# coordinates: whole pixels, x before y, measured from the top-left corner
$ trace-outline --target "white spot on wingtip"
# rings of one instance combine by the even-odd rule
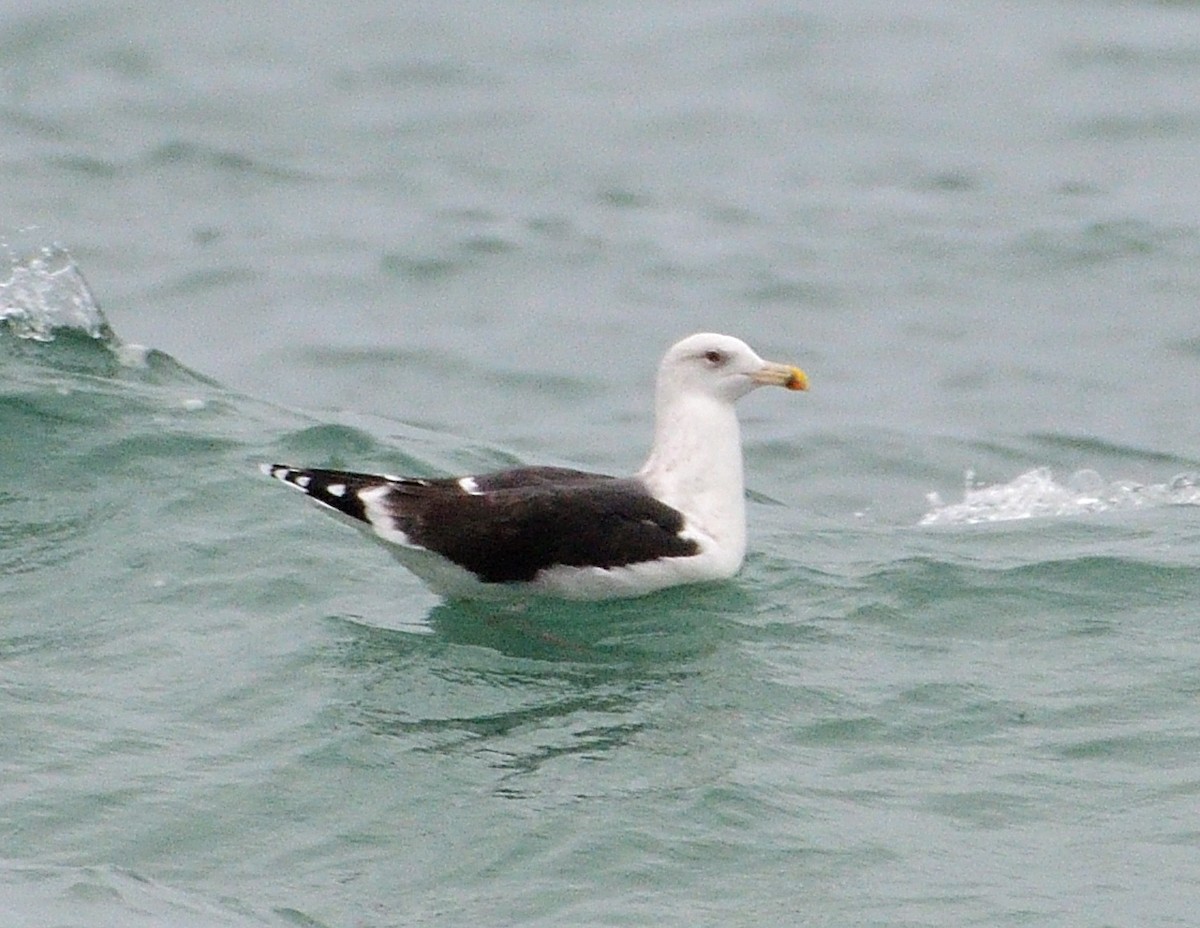
[[[482,491],[479,487],[477,482],[473,476],[466,476],[459,479],[457,482],[460,488],[469,495],[482,495]]]
[[[307,490],[312,480],[311,476],[307,475],[303,475],[296,478],[294,482],[299,488]]]
[[[327,493],[332,496],[341,497],[345,495],[346,489],[346,485],[343,483],[338,483],[334,484],[330,484],[326,489]]]

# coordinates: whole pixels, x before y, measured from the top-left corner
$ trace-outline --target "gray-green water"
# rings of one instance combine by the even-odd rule
[[[804,925],[1192,925],[1200,902],[1200,6],[1149,2],[875,2],[326,4],[88,3],[0,8],[0,548],[0,925],[9,926]],[[603,606],[542,604],[514,614],[439,603],[379,551],[256,473],[261,459],[439,474],[540,461],[619,471],[637,467],[649,440],[652,365],[672,339],[699,328],[725,330],[810,371],[810,395],[757,394],[743,403],[752,554],[736,582]]]

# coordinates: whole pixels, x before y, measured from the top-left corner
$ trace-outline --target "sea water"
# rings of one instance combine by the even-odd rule
[[[1188,925],[1200,905],[1200,638],[1200,310],[1200,10],[1183,3],[864,3],[290,4],[286,10],[211,3],[6,5],[0,24],[0,726],[0,922],[7,926],[794,925]],[[623,602],[492,608],[439,602],[379,549],[258,474],[262,460],[439,476],[538,462],[625,473],[639,467],[651,437],[653,365],[676,337],[701,329],[729,332],[810,374],[809,394],[760,391],[742,402],[751,553],[736,580]]]

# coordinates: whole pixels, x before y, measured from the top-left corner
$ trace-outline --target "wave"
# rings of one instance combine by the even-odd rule
[[[112,368],[173,368],[189,378],[210,383],[206,378],[187,370],[163,354],[137,344],[123,342],[112,329],[82,272],[66,248],[58,244],[46,245],[27,253],[20,252],[7,242],[0,240],[0,249],[8,258],[7,272],[0,279],[0,332],[21,342],[34,344],[61,341],[77,346],[76,352],[67,347],[55,359],[56,364],[63,367],[82,366],[91,372],[112,372]]]
[[[135,928],[168,924],[182,928],[260,928],[301,924],[317,926],[321,923],[293,909],[277,909],[272,912],[258,911],[226,896],[218,898],[171,887],[134,872],[110,866],[69,866],[32,864],[3,860],[0,864],[0,887],[11,924],[62,924],[123,925]]]
[[[0,256],[0,430],[15,448],[27,447],[32,460],[45,444],[48,423],[72,423],[87,434],[75,436],[89,448],[106,441],[115,449],[122,441],[161,444],[168,435],[183,444],[221,443],[246,446],[246,455],[268,461],[281,455],[324,460],[332,466],[349,466],[356,461],[374,462],[363,466],[420,473],[513,465],[518,459],[502,450],[477,443],[468,445],[406,422],[345,412],[332,423],[326,413],[312,414],[239,394],[160,351],[122,340],[109,324],[85,278],[67,249],[55,243],[22,252],[0,239],[0,255],[8,256],[7,270]]]
[[[1130,480],[1107,480],[1094,470],[1087,469],[1076,471],[1064,482],[1059,482],[1049,467],[1038,467],[1024,473],[1006,483],[988,485],[977,483],[973,472],[967,471],[962,501],[946,504],[936,491],[926,497],[930,509],[920,520],[920,525],[960,525],[1037,518],[1066,517],[1105,512],[1169,506],[1200,505],[1200,473],[1183,473],[1162,484],[1145,484]]]
[[[220,383],[190,368],[162,351],[121,339],[110,324],[83,273],[66,247],[56,243],[22,249],[0,236],[0,349],[14,366],[5,369],[6,379],[20,381],[23,375],[38,380],[34,367],[45,373],[96,375],[123,379],[122,387],[139,378],[152,383],[181,382],[223,391]]]
[[[74,331],[106,343],[116,342],[115,336],[81,272],[65,248],[59,245],[48,245],[29,255],[20,255],[7,246],[9,265],[7,276],[0,280],[0,322],[16,338],[50,342],[60,330]]]

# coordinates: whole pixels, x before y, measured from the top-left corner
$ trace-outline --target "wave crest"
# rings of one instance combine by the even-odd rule
[[[973,472],[967,471],[962,502],[946,504],[936,492],[925,497],[931,508],[920,520],[920,525],[953,525],[1035,518],[1070,516],[1108,511],[1179,505],[1200,505],[1200,474],[1181,474],[1164,484],[1145,484],[1128,480],[1107,481],[1094,470],[1079,470],[1063,483],[1056,481],[1050,468],[1039,467],[1022,474],[1008,483],[985,485],[977,483]]]
[[[0,279],[0,322],[7,331],[19,338],[45,342],[53,340],[57,331],[75,331],[115,346],[115,336],[80,270],[66,249],[58,245],[48,245],[29,255],[18,255],[6,246],[9,262],[8,274]]]

